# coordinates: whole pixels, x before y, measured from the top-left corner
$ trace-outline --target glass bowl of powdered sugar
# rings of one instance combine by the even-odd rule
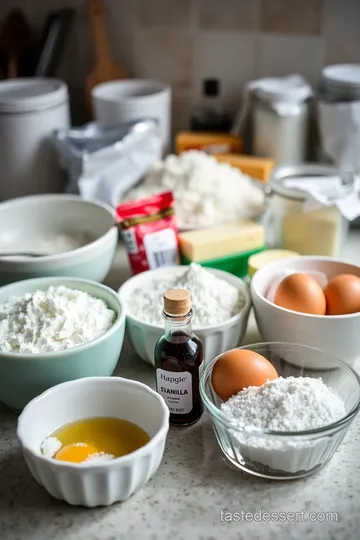
[[[279,377],[262,385],[245,388],[224,403],[215,392],[212,385],[212,371],[220,356],[211,361],[202,372],[200,384],[201,396],[210,415],[217,440],[223,453],[234,466],[248,473],[261,477],[281,480],[300,478],[316,472],[330,461],[343,439],[360,408],[360,378],[354,370],[342,361],[320,350],[299,344],[279,343],[272,342],[249,345],[240,348],[254,351],[271,361]],[[319,371],[306,369],[310,355],[316,361]]]

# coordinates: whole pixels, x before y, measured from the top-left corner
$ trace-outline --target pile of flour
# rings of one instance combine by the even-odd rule
[[[58,351],[78,346],[91,341],[105,333],[112,325],[115,319],[115,312],[109,309],[105,302],[82,291],[61,286],[52,286],[45,290],[38,290],[20,297],[12,298],[0,306],[0,351],[18,353],[40,353]]]
[[[203,227],[235,222],[244,219],[254,218],[262,211],[264,203],[264,193],[251,180],[249,176],[243,174],[237,169],[226,163],[220,163],[212,156],[200,151],[193,151],[183,152],[180,156],[169,155],[162,161],[158,162],[139,185],[127,193],[123,201],[140,199],[159,192],[172,191],[174,195],[176,214],[179,227]]]
[[[188,290],[190,292],[193,311],[193,326],[199,327],[217,324],[226,321],[241,310],[245,302],[243,297],[237,288],[226,281],[216,276],[196,263],[192,263],[180,276],[174,276],[160,280],[155,280],[142,289],[135,290],[129,300],[127,307],[128,312],[142,321],[152,324],[163,325],[162,311],[163,307],[163,295],[169,289],[179,288]]]
[[[246,460],[252,463],[252,467],[258,468],[259,465],[277,471],[283,471],[294,474],[314,469],[330,458],[331,444],[328,438],[311,439],[306,437],[286,436],[282,437],[268,436],[240,430],[251,427],[276,431],[280,433],[288,431],[298,432],[322,428],[339,420],[346,415],[344,403],[340,397],[319,378],[301,377],[280,377],[257,387],[248,387],[221,405],[221,411],[238,426],[239,430],[230,429],[229,433],[233,439],[233,443],[228,449],[230,456],[234,451],[239,454],[233,457],[239,461]]]
[[[300,377],[280,377],[257,387],[250,387],[246,388],[221,405],[221,410],[230,418],[234,420],[241,426],[250,426],[277,431],[304,431],[323,427],[340,419],[345,415],[344,403],[320,378]]]
[[[40,231],[27,236],[26,233],[19,236],[10,235],[5,233],[0,236],[0,252],[8,254],[22,252],[26,253],[28,252],[36,254],[45,255],[59,254],[77,249],[86,245],[95,239],[85,232],[61,233],[49,233]]]

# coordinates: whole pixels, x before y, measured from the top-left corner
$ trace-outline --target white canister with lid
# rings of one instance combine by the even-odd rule
[[[66,84],[56,79],[26,78],[5,81],[0,83],[0,158],[2,178],[0,184],[0,201],[16,197],[39,193],[62,192],[64,187],[64,176],[57,162],[56,155],[52,140],[54,129],[68,129],[70,122],[68,91]]]

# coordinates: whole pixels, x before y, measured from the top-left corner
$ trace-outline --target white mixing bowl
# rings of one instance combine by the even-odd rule
[[[304,256],[300,258],[282,260],[267,265],[256,272],[251,282],[251,291],[256,320],[262,337],[264,341],[279,342],[287,342],[307,345],[324,351],[331,355],[339,358],[350,365],[355,365],[360,358],[360,313],[335,316],[323,316],[306,314],[293,311],[281,307],[268,300],[267,296],[270,286],[278,276],[289,270],[297,272],[316,271],[323,273],[329,279],[340,274],[353,274],[360,277],[360,267],[355,265],[328,257]],[[310,357],[307,361],[303,360],[302,364],[307,368],[319,368]]]
[[[164,325],[157,325],[144,322],[129,313],[128,307],[135,290],[149,288],[154,281],[168,280],[172,276],[177,276],[184,273],[188,266],[173,266],[147,271],[134,276],[125,282],[118,291],[126,311],[126,328],[129,339],[136,353],[146,362],[154,365],[154,350],[156,342],[164,333]],[[215,325],[207,326],[193,327],[193,331],[200,339],[204,347],[205,362],[209,361],[225,351],[236,347],[245,335],[251,306],[251,300],[248,286],[239,278],[229,273],[207,267],[207,270],[236,287],[244,298],[244,305],[241,311],[226,321]]]
[[[169,426],[169,411],[162,397],[143,383],[117,377],[90,377],[57,385],[33,400],[26,406],[19,418],[17,433],[27,465],[34,478],[55,498],[64,500],[70,504],[91,507],[109,505],[118,501],[124,501],[145,485],[158,469],[162,459]],[[148,443],[127,455],[107,461],[83,463],[73,463],[55,460],[42,454],[41,445],[48,436],[62,425],[90,417],[113,417],[131,421],[146,431],[150,438]]]
[[[95,201],[87,201],[76,195],[57,194],[35,195],[9,200],[0,204],[0,244],[10,245],[10,249],[0,249],[0,255],[7,252],[16,250],[17,242],[21,238],[21,245],[29,245],[28,249],[21,248],[21,251],[32,251],[31,246],[40,242],[36,249],[41,251],[41,238],[48,235],[54,238],[58,235],[84,233],[89,236],[89,242],[85,245],[65,252],[45,254],[45,256],[14,256],[8,257],[0,256],[0,286],[17,281],[39,277],[73,277],[102,282],[108,273],[114,257],[118,238],[118,232],[115,223],[114,210],[105,204]]]

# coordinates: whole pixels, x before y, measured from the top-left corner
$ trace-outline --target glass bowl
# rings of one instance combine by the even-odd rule
[[[273,431],[250,426],[240,427],[219,409],[222,402],[213,389],[211,381],[213,367],[221,355],[217,357],[203,368],[200,381],[200,392],[204,403],[210,415],[216,437],[221,449],[229,461],[238,468],[253,475],[266,478],[284,480],[299,478],[312,474],[328,463],[338,448],[360,408],[360,378],[356,372],[342,361],[318,349],[299,344],[270,342],[243,346],[238,348],[253,351],[265,357],[273,364],[279,376],[286,377],[302,377],[321,378],[344,402],[346,415],[338,421],[323,427],[306,431]],[[314,359],[318,370],[311,370],[303,366],[309,364],[309,354]]]

